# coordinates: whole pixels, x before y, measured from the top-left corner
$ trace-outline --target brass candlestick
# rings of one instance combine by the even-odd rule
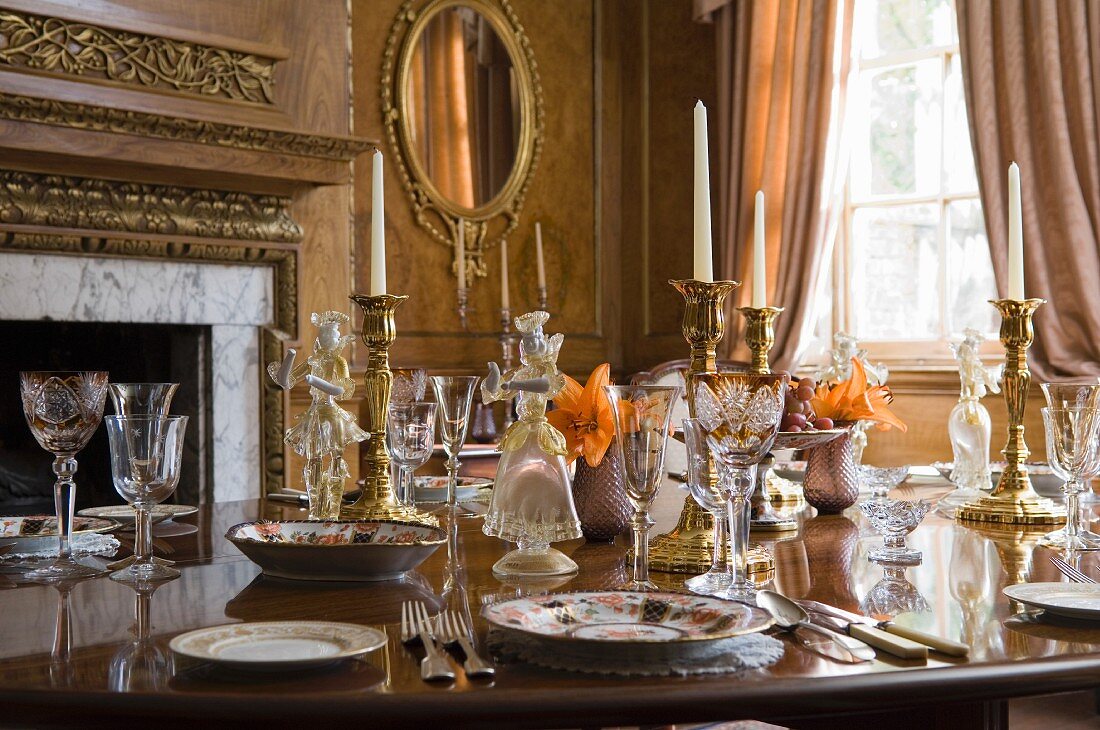
[[[439,521],[433,516],[397,501],[390,478],[390,460],[386,450],[387,415],[393,378],[389,365],[388,351],[396,336],[394,311],[408,297],[384,294],[374,296],[354,295],[349,298],[361,307],[364,316],[361,336],[368,349],[368,358],[365,376],[364,403],[366,407],[366,421],[363,428],[370,434],[361,463],[361,496],[355,503],[342,509],[341,517],[353,519],[376,519],[410,521],[437,526]]]
[[[769,354],[775,340],[774,329],[774,321],[784,308],[776,307],[741,307],[737,310],[742,313],[746,321],[745,341],[751,351],[751,366],[752,372],[760,374],[770,374]]]
[[[752,307],[746,306],[738,309],[746,320],[745,341],[751,352],[751,371],[760,374],[771,374],[769,355],[775,340],[774,321],[784,309],[779,307]],[[798,529],[798,522],[789,516],[783,517],[776,512],[773,506],[773,496],[767,487],[768,477],[776,460],[770,452],[758,466],[756,486],[752,498],[754,506],[753,515],[750,519],[750,526],[754,529],[762,531],[786,531]]]
[[[1025,441],[1023,420],[1031,379],[1025,355],[1034,338],[1032,319],[1034,312],[1046,300],[1038,299],[1017,300],[1002,299],[990,301],[1001,312],[1000,338],[1006,350],[1006,360],[1002,388],[1008,411],[1008,438],[1003,453],[1007,462],[997,486],[990,495],[966,504],[956,511],[957,520],[1031,525],[1060,523],[1066,519],[1065,510],[1048,499],[1040,497],[1032,487],[1025,462],[1030,453]]]
[[[740,283],[733,281],[706,282],[695,280],[669,280],[671,284],[684,296],[686,304],[681,328],[691,350],[690,364],[685,376],[689,414],[695,416],[694,395],[692,385],[694,374],[717,371],[716,348],[724,336],[725,322],[723,305],[727,296]],[[709,569],[712,562],[714,546],[713,535],[714,525],[712,515],[698,505],[692,497],[687,496],[678,523],[672,531],[657,536],[649,544],[649,562],[652,570],[682,573],[699,573]],[[761,573],[771,569],[772,561],[766,551],[750,548],[748,555],[749,573]],[[708,470],[708,477],[717,484],[717,473],[712,462]]]
[[[513,356],[513,341],[517,336],[512,330],[512,316],[509,308],[501,308],[501,333],[499,339],[501,344],[503,373],[509,373],[512,369],[514,363]],[[515,400],[504,400],[504,413],[501,433],[507,430],[515,421],[514,412]]]

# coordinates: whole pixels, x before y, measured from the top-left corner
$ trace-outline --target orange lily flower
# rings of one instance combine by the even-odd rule
[[[605,363],[596,367],[590,375],[584,388],[571,377],[565,375],[566,385],[554,399],[555,409],[546,414],[547,420],[565,436],[568,453],[566,457],[569,463],[583,455],[588,466],[595,467],[601,463],[615,433],[612,409],[603,388],[609,384],[610,365]]]
[[[849,379],[833,386],[823,384],[818,386],[815,396],[811,401],[815,416],[830,418],[835,422],[849,422],[862,420],[875,422],[878,429],[887,430],[894,426],[903,432],[907,431],[907,426],[889,410],[888,405],[893,399],[890,389],[883,385],[872,386],[868,382],[863,364],[856,358],[852,358],[852,374]]]

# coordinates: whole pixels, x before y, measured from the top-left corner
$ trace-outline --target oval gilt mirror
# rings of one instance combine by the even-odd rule
[[[408,0],[401,8],[387,44],[383,76],[383,112],[391,145],[395,147],[403,182],[411,198],[418,222],[443,244],[456,247],[459,222],[465,226],[467,282],[488,272],[483,259],[486,250],[516,228],[524,197],[542,145],[542,95],[529,43],[507,0]]]

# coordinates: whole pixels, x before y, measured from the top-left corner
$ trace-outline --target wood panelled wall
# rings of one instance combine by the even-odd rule
[[[535,308],[534,222],[541,221],[545,241],[551,330],[567,333],[561,361],[566,370],[581,376],[606,359],[618,373],[631,373],[665,360],[686,356],[686,345],[679,334],[680,296],[666,284],[668,278],[691,275],[692,107],[696,98],[714,99],[714,30],[691,22],[691,0],[510,0],[530,40],[543,91],[545,108],[545,142],[518,228],[508,244],[513,314]],[[489,274],[472,285],[470,332],[458,333],[450,249],[432,240],[413,220],[410,203],[394,165],[388,165],[385,176],[389,291],[411,295],[397,313],[399,336],[391,352],[393,363],[442,371],[482,372],[488,359],[499,358],[499,251],[488,255]],[[384,45],[402,0],[377,0],[354,5],[352,26],[354,121],[356,133],[381,138],[383,130],[379,88]],[[355,179],[355,286],[365,291],[369,280],[370,180],[361,173]]]

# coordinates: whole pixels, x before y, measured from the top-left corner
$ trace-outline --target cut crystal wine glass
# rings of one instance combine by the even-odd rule
[[[77,469],[76,454],[84,448],[101,421],[108,387],[108,373],[100,371],[26,371],[20,373],[22,403],[27,424],[40,446],[54,455],[53,469],[56,476],[54,491],[59,541],[58,556],[51,564],[28,572],[26,577],[31,580],[49,581],[100,575],[104,571],[77,563],[72,557],[72,527],[76,487],[74,476]]]
[[[706,433],[697,419],[683,419],[683,433],[687,459],[686,482],[689,491],[700,507],[711,513],[714,519],[714,548],[712,566],[708,572],[686,580],[684,584],[691,591],[705,595],[717,595],[726,591],[732,582],[727,556],[729,548],[727,522],[727,498],[710,469],[710,451],[706,441]]]
[[[183,442],[188,418],[184,416],[159,417],[151,416],[107,416],[106,422],[110,444],[112,473],[114,485],[119,494],[133,506],[137,514],[137,528],[133,561],[110,576],[113,581],[134,582],[171,579],[180,575],[178,571],[153,559],[151,540],[151,509],[173,493],[179,481]]]
[[[771,450],[779,430],[789,376],[782,374],[736,373],[705,373],[692,376],[696,416],[706,433],[707,442],[720,472],[720,484],[726,498],[732,547],[731,582],[723,597],[735,600],[754,601],[756,590],[748,575],[747,558],[749,499],[755,487],[756,466]]]
[[[480,379],[478,376],[431,376],[430,379],[438,406],[437,419],[441,439],[448,457],[446,465],[448,470],[447,503],[452,505],[456,503],[456,494],[459,465],[458,456],[466,439],[474,389]]]
[[[399,500],[410,506],[415,505],[415,496],[413,492],[413,472],[429,460],[434,447],[435,419],[437,403],[414,403],[393,404],[389,406],[387,420],[387,444],[390,456],[399,469],[395,489]]]
[[[1080,521],[1079,496],[1087,488],[1088,482],[1100,472],[1100,409],[1088,407],[1042,408],[1045,429],[1047,454],[1052,470],[1064,480],[1062,490],[1066,497],[1067,522],[1064,528],[1045,534],[1038,543],[1048,547],[1075,550],[1100,550],[1100,536],[1082,528]]]
[[[421,368],[395,368],[391,370],[393,377],[390,400],[390,404],[405,404],[418,402],[423,400],[426,393],[428,378],[426,371]]]
[[[657,495],[664,478],[664,455],[674,407],[682,390],[679,386],[656,386],[624,385],[604,387],[612,408],[616,433],[616,441],[623,464],[625,490],[635,510],[631,523],[634,537],[633,579],[624,587],[629,590],[657,590],[657,586],[649,580],[648,549],[648,533],[654,522],[649,514],[651,504]]]

